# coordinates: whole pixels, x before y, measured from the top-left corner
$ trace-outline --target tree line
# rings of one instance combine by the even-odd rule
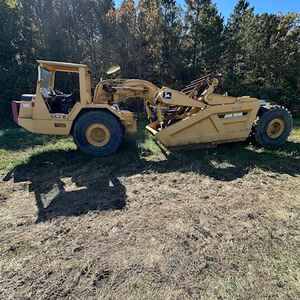
[[[122,69],[122,77],[142,78],[160,85],[166,85],[179,88],[189,81],[212,72],[223,73],[223,90],[232,95],[248,95],[279,102],[289,106],[300,101],[300,13],[278,14],[257,14],[247,0],[239,0],[226,22],[212,0],[186,0],[184,5],[177,4],[175,0],[124,0],[117,7],[113,0],[0,0],[0,111],[1,121],[8,118],[9,102],[23,93],[34,92],[36,77],[36,59],[42,59],[71,62],[87,63],[91,68],[95,82],[105,75],[105,71],[111,64],[119,64]]]

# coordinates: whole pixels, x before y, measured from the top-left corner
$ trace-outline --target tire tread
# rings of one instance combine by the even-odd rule
[[[119,148],[122,142],[123,138],[123,128],[121,122],[114,116],[111,113],[103,111],[90,111],[82,114],[75,122],[73,130],[73,138],[75,143],[80,150],[86,154],[101,157],[107,156],[112,154],[116,152]],[[101,123],[105,125],[110,131],[111,135],[111,139],[108,144],[102,147],[97,147],[89,144],[85,137],[85,131],[88,126],[94,123]]]
[[[272,105],[267,107],[262,106],[258,114],[258,118],[255,124],[253,134],[256,143],[266,148],[277,148],[283,145],[286,141],[292,129],[293,125],[293,120],[291,114],[285,107],[278,105]],[[273,140],[268,137],[266,131],[266,126],[272,119],[277,117],[281,117],[285,123],[285,127],[284,131],[281,136]]]

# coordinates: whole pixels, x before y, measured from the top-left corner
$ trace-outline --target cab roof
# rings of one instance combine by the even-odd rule
[[[37,60],[38,63],[41,67],[46,69],[50,71],[72,72],[78,73],[80,68],[84,68],[88,69],[88,66],[84,64],[69,63],[63,62],[49,61],[41,60]]]

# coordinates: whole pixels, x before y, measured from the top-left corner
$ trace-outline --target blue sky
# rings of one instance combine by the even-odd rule
[[[261,13],[266,12],[271,13],[271,12],[275,13],[280,12],[284,13],[289,12],[296,12],[300,13],[300,0],[247,0],[250,2],[251,6],[255,7],[256,13]],[[237,0],[213,0],[217,5],[219,9],[223,16],[227,19],[231,12],[232,12]],[[184,4],[186,0],[176,0],[180,4]],[[118,5],[123,0],[115,0]]]
[[[300,13],[300,0],[248,0],[249,3],[250,1],[250,5],[255,7],[255,11],[258,13],[269,12],[267,13],[273,12],[277,13],[278,12],[284,12],[282,13],[291,12],[296,12]],[[237,0],[214,0],[223,16],[226,18],[229,16],[233,9]],[[179,4],[184,2],[183,0],[178,0]]]

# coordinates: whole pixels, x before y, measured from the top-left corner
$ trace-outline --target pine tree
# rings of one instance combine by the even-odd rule
[[[299,92],[299,74],[300,70],[299,43],[299,15],[295,14],[279,15],[270,14],[254,15],[254,9],[250,7],[248,1],[240,0],[237,4],[229,20],[226,30],[226,51],[224,68],[225,78],[225,87],[231,94],[236,95],[246,94],[252,96],[277,101],[281,101],[289,105],[291,100],[296,99]]]
[[[137,12],[136,12],[134,0],[124,0],[121,5],[117,12],[117,37],[116,41],[118,45],[117,49],[118,53],[118,61],[122,68],[122,72],[123,76],[131,77],[135,77],[137,72],[136,60],[137,48]]]
[[[264,14],[256,16],[256,22],[257,26],[255,38],[255,43],[252,44],[252,69],[250,73],[253,89],[259,92],[258,96],[275,100],[280,100],[286,105],[290,106],[293,101],[297,101],[299,91],[300,77],[300,49],[299,45],[300,37],[299,15],[293,14],[282,15]]]
[[[138,43],[137,50],[137,56],[136,56],[138,68],[138,77],[146,79],[151,79],[156,82],[160,82],[161,50],[161,23],[160,4],[158,0],[141,0],[138,5],[137,32]]]
[[[16,86],[17,81],[15,77],[19,70],[19,60],[18,51],[20,46],[21,36],[19,32],[20,27],[18,21],[19,13],[15,6],[8,2],[3,0],[0,0],[0,70],[1,70],[0,83],[1,88],[0,95],[0,114],[1,126],[3,126],[3,121],[7,120],[8,113],[9,109],[9,105],[11,98],[16,96]]]
[[[160,70],[162,82],[173,85],[177,86],[177,81],[180,80],[181,71],[183,68],[183,28],[181,12],[180,8],[177,5],[175,0],[161,0],[161,20],[162,24],[161,35],[161,63]]]
[[[187,4],[186,20],[187,50],[186,59],[190,68],[192,77],[202,74],[216,71],[220,68],[223,50],[223,19],[220,15],[215,5],[211,0],[188,0]]]
[[[249,54],[249,40],[255,38],[255,28],[253,28],[255,22],[254,9],[250,6],[248,1],[243,0],[239,0],[235,7],[233,12],[228,21],[225,31],[225,54],[224,61],[225,87],[231,94],[238,95],[245,92],[243,85],[247,74],[250,70],[249,61],[250,63]]]

